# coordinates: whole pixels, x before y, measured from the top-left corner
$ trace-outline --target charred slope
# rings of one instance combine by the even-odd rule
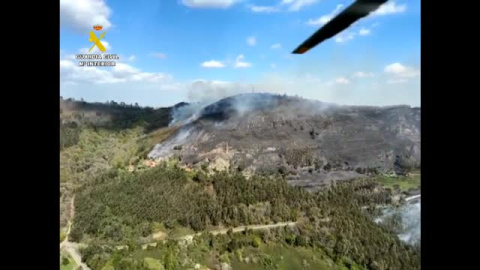
[[[159,158],[174,152],[180,156],[184,164],[191,165],[209,162],[212,168],[222,163],[224,168],[252,171],[294,171],[301,176],[303,172],[308,171],[303,179],[309,175],[312,181],[349,178],[374,171],[404,173],[410,168],[420,167],[420,109],[407,106],[377,107],[355,106],[340,106],[299,98],[267,94],[243,94],[221,100],[204,108],[196,121],[184,126],[177,134],[162,145],[158,145],[149,155],[153,158]],[[173,151],[173,147],[182,145]]]

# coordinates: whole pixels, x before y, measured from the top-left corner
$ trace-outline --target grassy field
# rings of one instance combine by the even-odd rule
[[[376,178],[378,182],[382,184],[383,186],[388,187],[393,189],[395,185],[398,185],[401,190],[403,191],[407,191],[410,189],[415,189],[420,188],[421,184],[421,177],[420,172],[413,172],[411,176],[410,177],[396,176],[380,176]]]
[[[60,242],[62,242],[66,237],[66,233],[67,229],[66,228],[62,228],[61,230],[60,228]]]
[[[144,249],[139,249],[134,252],[134,256],[136,259],[143,260],[146,258],[150,258],[152,260],[163,260],[163,259],[166,249],[150,249],[152,250]]]
[[[160,260],[155,259],[153,258],[147,257],[143,259],[147,264],[149,269],[154,270],[163,270],[164,268]]]
[[[243,260],[241,261],[237,258],[232,261],[232,268],[236,270],[257,270],[270,269],[287,270],[291,269],[322,270],[342,270],[342,268],[338,267],[333,261],[323,254],[322,250],[317,250],[302,248],[293,248],[275,244],[273,245],[264,246],[258,249],[250,248],[245,249],[242,255]],[[252,263],[252,259],[253,257],[257,258],[257,263]],[[268,267],[268,261],[270,261],[274,264],[270,267]],[[250,257],[250,262],[245,262],[245,258]]]
[[[163,141],[179,129],[179,127],[175,126],[173,127],[169,127],[161,128],[148,134],[148,139],[150,144],[153,145],[163,142]]]
[[[317,270],[348,270],[344,266],[339,266],[324,254],[323,251],[316,249],[296,247],[287,247],[277,244],[269,244],[258,248],[248,247],[243,249],[241,257],[243,261],[239,260],[237,252],[230,254],[230,264],[234,270],[263,270],[268,269],[287,270],[294,269]],[[162,263],[166,250],[162,248],[161,249],[143,250],[136,250],[133,256],[137,259],[143,260],[148,264],[150,269],[155,270],[164,270]],[[207,265],[211,267],[215,264],[213,259],[215,253],[211,253],[205,250],[194,250],[188,251],[188,258],[202,266]],[[352,267],[353,270],[360,270],[361,268]],[[248,257],[249,263],[244,261]]]

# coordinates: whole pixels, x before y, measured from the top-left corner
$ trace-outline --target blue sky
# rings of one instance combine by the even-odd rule
[[[294,55],[290,52],[307,38],[330,18],[353,2],[340,0],[178,0],[174,1],[146,0],[131,1],[73,0],[61,0],[60,61],[60,89],[62,96],[91,101],[103,101],[112,100],[156,107],[172,105],[181,101],[208,101],[232,94],[249,91],[283,93],[342,104],[373,105],[407,104],[414,106],[420,106],[420,0],[390,0],[375,13],[361,20],[348,29],[303,55]],[[73,56],[78,53],[85,53],[91,45],[88,40],[88,34],[94,24],[102,24],[107,32],[103,41],[107,48],[106,53],[114,53],[120,56],[116,67],[79,67]]]

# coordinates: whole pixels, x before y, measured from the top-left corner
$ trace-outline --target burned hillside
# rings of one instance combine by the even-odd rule
[[[211,169],[224,170],[238,170],[247,173],[267,171],[283,173],[292,183],[308,187],[321,185],[332,180],[348,179],[365,174],[394,172],[401,175],[412,169],[420,166],[420,109],[407,106],[375,107],[357,106],[342,106],[293,97],[268,94],[243,94],[227,98],[206,106],[163,143],[158,145],[150,152],[149,157],[155,159],[178,156],[184,166],[200,166],[207,163]]]

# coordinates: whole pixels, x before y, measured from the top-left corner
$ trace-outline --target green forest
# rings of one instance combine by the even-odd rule
[[[166,162],[154,168],[143,167],[142,163],[151,147],[173,131],[168,127],[169,111],[165,109],[154,109],[114,103],[94,104],[69,100],[64,102],[61,113],[60,141],[61,213],[67,213],[69,200],[75,195],[75,215],[68,241],[85,243],[89,246],[82,250],[82,260],[94,270],[141,269],[193,269],[198,264],[214,269],[215,265],[226,263],[238,269],[420,269],[420,249],[401,242],[389,226],[379,226],[373,222],[374,209],[365,211],[361,207],[390,203],[392,190],[381,186],[375,179],[360,179],[338,183],[313,193],[287,183],[284,172],[256,175],[246,178],[239,172],[209,172],[206,166],[199,170],[187,171],[177,166],[175,162]],[[275,223],[295,220],[297,226],[215,235],[208,233],[211,229]],[[141,245],[152,240],[152,235],[160,230],[170,236],[179,231],[204,232],[195,237],[190,245],[168,236],[165,241],[157,241],[157,246],[142,249]],[[129,248],[117,250],[118,245],[125,245]],[[64,229],[67,217],[60,220]],[[137,169],[129,170],[133,166]]]
[[[113,170],[103,175],[87,186],[82,187],[77,194],[75,220],[71,236],[73,241],[82,241],[83,238],[105,240],[97,242],[107,243],[112,240],[118,243],[135,243],[134,239],[147,236],[152,233],[154,221],[161,223],[168,229],[177,226],[188,227],[196,231],[203,231],[209,227],[222,225],[228,227],[234,227],[239,225],[266,224],[282,221],[301,221],[293,230],[282,231],[281,236],[269,238],[263,242],[322,249],[330,259],[343,263],[354,264],[367,269],[419,269],[419,251],[403,243],[387,230],[378,226],[366,215],[361,211],[361,206],[376,203],[386,203],[389,197],[387,192],[372,193],[377,184],[372,180],[358,180],[339,184],[312,194],[298,188],[290,187],[283,178],[254,177],[249,180],[238,174],[217,173],[210,177],[201,172],[191,175],[181,169],[164,165],[136,174],[119,173]],[[233,254],[247,244],[233,237],[222,247],[217,247],[218,251]]]

